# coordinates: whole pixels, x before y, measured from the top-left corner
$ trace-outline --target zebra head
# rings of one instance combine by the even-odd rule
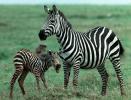
[[[39,33],[39,36],[40,40],[46,40],[47,37],[58,33],[61,31],[62,31],[62,29],[68,26],[72,27],[71,26],[71,25],[66,19],[64,15],[61,11],[57,9],[55,5],[53,5],[52,8],[52,10],[50,10],[46,7],[48,6],[44,6],[45,11],[48,15],[47,19],[45,23],[42,27],[42,28]]]

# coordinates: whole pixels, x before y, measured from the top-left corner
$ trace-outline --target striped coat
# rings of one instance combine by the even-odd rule
[[[105,67],[105,60],[108,58],[111,62],[112,63],[118,78],[120,86],[121,94],[122,95],[126,94],[125,93],[124,88],[124,82],[122,77],[122,73],[120,67],[120,54],[121,56],[124,52],[124,50],[120,41],[113,31],[111,29],[104,27],[98,27],[94,28],[87,32],[78,32],[73,29],[71,25],[68,21],[64,15],[61,11],[57,9],[55,5],[53,5],[52,8],[52,10],[48,10],[47,6],[44,7],[46,12],[48,13],[48,17],[45,23],[39,33],[39,36],[40,40],[46,40],[46,38],[50,36],[55,34],[59,43],[61,48],[60,55],[63,61],[64,77],[64,88],[67,88],[69,80],[71,68],[73,66],[74,75],[73,78],[73,85],[75,89],[78,84],[78,80],[79,72],[80,68],[85,69],[89,69],[96,68],[101,76],[102,80],[102,89],[101,93],[102,95],[106,95],[106,91],[108,79],[108,74]]]

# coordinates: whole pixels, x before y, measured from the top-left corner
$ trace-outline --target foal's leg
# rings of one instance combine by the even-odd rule
[[[13,77],[10,82],[10,98],[14,97],[13,96],[13,88],[16,81],[16,80],[20,74],[21,74],[23,70],[23,66],[21,65],[15,65],[16,69],[15,68],[15,72],[13,76]]]
[[[102,88],[101,95],[104,95],[102,96],[106,95],[107,85],[109,75],[108,74],[105,68],[104,63],[103,65],[98,67],[97,69],[100,75],[101,75],[102,81]]]
[[[48,88],[47,82],[43,73],[41,76],[41,78],[46,89]]]
[[[41,79],[40,74],[41,70],[37,67],[36,66],[33,70],[33,74],[35,75],[37,86],[38,91],[40,91],[40,87],[39,80]]]
[[[37,86],[39,92],[40,90],[39,80],[41,79],[40,74],[40,70],[38,68],[34,68],[33,71],[34,74],[36,78]]]
[[[23,86],[24,82],[25,79],[28,73],[28,71],[24,70],[23,71],[21,75],[18,80],[19,85],[21,89],[23,95],[25,95],[25,91]]]
[[[39,92],[40,90],[40,85],[39,84],[40,76],[36,76],[37,88]]]

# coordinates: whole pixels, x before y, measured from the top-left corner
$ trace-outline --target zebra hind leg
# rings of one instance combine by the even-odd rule
[[[103,65],[98,67],[97,69],[100,75],[101,75],[102,81],[102,87],[101,94],[102,96],[106,95],[107,88],[108,78],[109,76],[105,68],[104,63]]]
[[[24,70],[23,71],[18,80],[19,86],[21,89],[23,95],[25,95],[25,91],[23,86],[24,82],[25,79],[28,73],[28,71]]]
[[[120,87],[121,95],[126,95],[124,88],[124,83],[121,70],[120,67],[120,57],[118,60],[118,58],[110,61],[112,62],[112,63],[116,73],[117,77],[118,78]]]
[[[23,66],[21,65],[15,65],[16,67],[15,72],[10,82],[10,96],[8,97],[12,98],[13,96],[13,88],[16,81],[16,80],[20,74],[21,74],[23,70]]]

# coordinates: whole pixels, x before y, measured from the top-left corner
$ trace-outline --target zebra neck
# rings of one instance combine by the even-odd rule
[[[60,49],[66,49],[66,48],[70,41],[70,36],[71,38],[72,34],[76,33],[73,31],[74,30],[69,27],[64,28],[66,29],[61,30],[56,34],[58,42],[62,48]]]

